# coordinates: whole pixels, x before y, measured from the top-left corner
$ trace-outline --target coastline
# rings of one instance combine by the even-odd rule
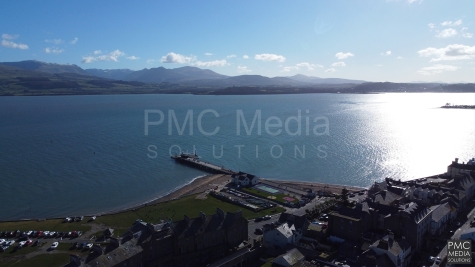
[[[207,174],[209,175],[198,176],[188,183],[174,189],[164,195],[136,205],[128,206],[124,208],[94,213],[92,214],[86,214],[83,216],[103,216],[121,213],[142,208],[148,206],[167,202],[191,195],[200,194],[217,187],[226,185],[231,182],[232,179],[230,175],[222,174]],[[363,187],[349,186],[334,184],[330,184],[314,182],[283,180],[275,180],[267,178],[260,178],[262,179],[279,185],[293,187],[297,189],[304,190],[311,189],[315,192],[322,191],[328,191],[332,193],[341,193],[343,188],[347,188],[348,190],[356,192],[367,188]],[[29,218],[14,220],[10,220],[0,221],[1,222],[10,222],[35,220],[62,219],[62,217],[55,217],[51,218]]]

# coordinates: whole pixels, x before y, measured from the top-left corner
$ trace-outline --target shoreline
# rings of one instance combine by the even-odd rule
[[[116,214],[139,209],[148,206],[175,200],[184,197],[191,195],[203,193],[211,189],[229,184],[232,180],[231,175],[223,174],[208,174],[196,177],[189,182],[170,191],[164,195],[149,200],[139,204],[117,209],[89,214],[83,216],[104,216]],[[267,178],[260,178],[263,180],[269,181],[281,185],[287,185],[287,186],[302,190],[311,189],[315,192],[322,191],[328,191],[332,193],[341,193],[342,188],[346,188],[351,191],[358,191],[368,189],[364,187],[352,186],[314,182],[285,180],[275,180]],[[50,218],[28,218],[13,220],[0,220],[0,222],[8,222],[31,221],[55,219],[65,219],[62,217],[54,217]]]

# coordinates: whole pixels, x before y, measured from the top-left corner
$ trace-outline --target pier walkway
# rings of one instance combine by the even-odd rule
[[[179,154],[181,155],[172,156],[170,157],[180,163],[189,165],[196,168],[205,170],[212,173],[226,174],[231,175],[238,172],[207,162],[203,161],[198,158],[198,156],[191,154]]]

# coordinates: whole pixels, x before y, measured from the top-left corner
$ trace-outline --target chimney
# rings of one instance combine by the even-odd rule
[[[459,158],[455,158],[455,163],[458,163]]]

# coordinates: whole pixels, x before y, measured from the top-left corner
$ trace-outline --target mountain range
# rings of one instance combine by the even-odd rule
[[[71,73],[101,78],[128,81],[134,81],[148,83],[168,83],[189,85],[205,87],[221,88],[233,86],[307,86],[329,84],[361,84],[366,82],[361,80],[352,80],[333,78],[323,78],[301,75],[302,74],[286,77],[275,77],[271,78],[259,75],[250,75],[228,76],[217,73],[211,70],[188,66],[171,69],[167,69],[163,67],[144,69],[136,71],[128,69],[85,69],[73,64],[64,64],[50,63],[33,60],[16,62],[0,62],[0,64],[18,68],[24,70],[58,74],[63,73]]]

